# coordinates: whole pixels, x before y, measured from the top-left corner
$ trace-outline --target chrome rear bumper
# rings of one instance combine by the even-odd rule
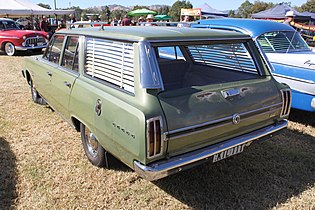
[[[287,127],[288,122],[287,120],[283,120],[275,124],[271,125],[254,131],[225,141],[217,144],[213,145],[194,151],[173,157],[169,159],[156,162],[148,165],[144,165],[137,161],[134,161],[134,168],[135,172],[145,179],[151,181],[159,179],[200,164],[206,161],[211,157],[221,152],[240,145],[248,143],[249,144],[253,141],[271,137],[279,131]]]

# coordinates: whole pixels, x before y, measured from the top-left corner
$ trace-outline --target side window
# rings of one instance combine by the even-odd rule
[[[78,57],[79,41],[79,37],[77,36],[69,36],[67,39],[66,45],[65,46],[63,59],[61,65],[62,66],[63,66],[74,71],[78,72]]]
[[[63,43],[65,36],[63,35],[57,35],[53,37],[53,40],[52,40],[47,48],[45,53],[43,57],[50,61],[54,63],[59,64],[60,57],[62,49]]]
[[[178,46],[171,46],[169,47],[158,47],[158,57],[162,59],[173,60],[186,60]]]

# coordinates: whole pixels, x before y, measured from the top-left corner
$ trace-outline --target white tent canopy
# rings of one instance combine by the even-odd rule
[[[41,7],[29,1],[25,0],[7,0],[1,4],[0,5],[0,16],[15,17],[23,16],[38,15],[67,15],[75,12],[73,11],[75,10],[52,10]]]

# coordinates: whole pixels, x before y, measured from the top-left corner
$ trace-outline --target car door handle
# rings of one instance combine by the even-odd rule
[[[66,86],[70,88],[71,88],[71,83],[70,83],[66,81],[64,83],[65,87]]]
[[[48,76],[50,76],[51,78],[52,74],[51,72],[50,72],[46,72]]]

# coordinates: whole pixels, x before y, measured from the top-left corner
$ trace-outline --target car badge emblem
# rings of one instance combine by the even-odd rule
[[[241,119],[240,115],[236,114],[235,113],[232,117],[232,120],[233,124],[239,124],[241,120]]]

